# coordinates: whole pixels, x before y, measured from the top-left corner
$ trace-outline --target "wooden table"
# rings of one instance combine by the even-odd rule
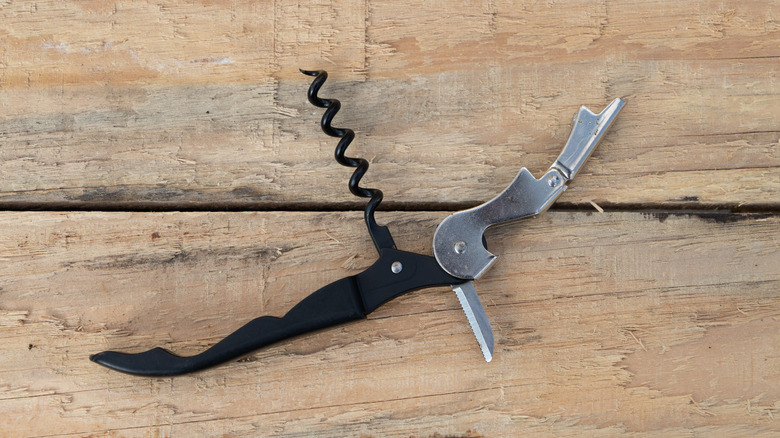
[[[779,436],[780,427],[780,9],[769,1],[461,2],[322,1],[9,1],[0,1],[0,428],[3,436],[517,437],[522,436]],[[332,76],[321,94],[343,101],[335,125],[354,128],[358,138],[348,152],[372,162],[363,184],[386,192],[377,220],[389,226],[400,248],[430,255],[433,230],[447,214],[491,199],[525,166],[538,176],[553,162],[568,136],[572,114],[583,104],[598,111],[617,96],[628,102],[614,126],[560,201],[545,215],[489,230],[488,244],[502,258],[476,285],[497,337],[494,361],[485,364],[454,294],[446,288],[422,290],[392,301],[363,321],[281,343],[224,366],[177,378],[141,378],[110,371],[88,361],[89,355],[107,349],[137,352],[159,345],[181,354],[196,354],[258,315],[281,315],[314,289],[369,266],[377,257],[361,220],[364,201],[348,194],[349,170],[332,161],[335,140],[319,131],[320,111],[305,101],[309,81],[297,68],[326,68]]]

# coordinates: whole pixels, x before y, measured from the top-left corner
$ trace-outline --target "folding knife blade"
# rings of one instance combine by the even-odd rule
[[[486,361],[489,362],[492,360],[494,348],[494,336],[487,316],[475,289],[472,280],[458,285],[453,285],[452,288],[456,295],[462,307],[480,347]]]

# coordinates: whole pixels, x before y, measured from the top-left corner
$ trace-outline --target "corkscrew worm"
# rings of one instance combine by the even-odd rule
[[[365,219],[369,233],[378,251],[384,248],[397,248],[387,227],[378,225],[373,214],[383,199],[383,194],[381,190],[373,188],[364,188],[359,185],[360,181],[370,167],[368,161],[362,158],[349,157],[345,155],[347,149],[355,137],[354,130],[333,127],[331,123],[336,114],[341,110],[341,102],[336,99],[327,99],[319,97],[318,93],[328,77],[327,72],[321,70],[317,71],[300,70],[303,74],[315,77],[308,91],[308,99],[311,104],[317,107],[326,109],[321,120],[321,130],[330,136],[340,138],[335,151],[335,158],[338,163],[344,166],[356,168],[349,181],[349,189],[353,195],[370,199],[365,209]]]

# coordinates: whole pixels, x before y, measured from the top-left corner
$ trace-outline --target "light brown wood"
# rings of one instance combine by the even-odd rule
[[[780,27],[775,3],[756,0],[476,2],[173,0],[145,1],[0,1],[0,436],[271,436],[294,437],[739,436],[773,437],[780,434],[780,215],[780,87]],[[88,361],[89,355],[107,349],[140,351],[159,345],[184,355],[199,352],[258,315],[281,315],[314,289],[371,265],[376,255],[362,224],[363,203],[346,190],[350,171],[332,160],[336,141],[319,131],[320,111],[305,101],[309,81],[297,68],[326,69],[332,75],[321,94],[343,101],[334,125],[356,129],[358,138],[348,152],[372,162],[363,184],[386,192],[379,223],[388,223],[400,248],[428,254],[435,225],[450,212],[486,201],[502,190],[523,166],[539,176],[555,159],[569,134],[571,117],[582,104],[598,111],[616,96],[628,101],[610,132],[552,212],[538,218],[488,231],[488,241],[501,260],[477,285],[496,335],[496,359],[485,365],[455,297],[446,287],[421,291],[394,300],[362,321],[279,344],[222,367],[174,379],[145,379],[108,371]]]
[[[391,206],[439,207],[479,203],[497,194],[524,165],[538,174],[551,164],[567,138],[571,116],[582,103],[597,111],[617,96],[629,103],[572,189],[560,201],[587,206],[590,200],[606,206],[663,203],[694,207],[764,208],[780,200],[777,63],[780,32],[771,3],[757,1],[640,2],[493,2],[467,6],[424,2],[399,9],[396,2],[354,2],[299,4],[284,2],[216,1],[187,3],[11,2],[0,9],[0,203],[17,209],[35,203],[76,208],[80,206],[256,207],[358,205],[345,187],[349,173],[331,160],[335,142],[317,129],[320,113],[305,101],[308,80],[296,68],[328,68],[333,77],[322,93],[345,103],[337,124],[359,131],[350,153],[373,161],[365,183],[383,188]]]
[[[635,213],[554,213],[490,231],[489,244],[502,258],[477,286],[496,334],[496,359],[485,365],[455,297],[447,288],[418,291],[395,300],[359,322],[278,344],[234,363],[189,376],[158,379],[132,377],[103,369],[87,360],[89,355],[106,348],[137,351],[160,345],[186,355],[199,351],[260,314],[280,315],[315,288],[366,267],[375,259],[358,213],[0,213],[1,294],[0,429],[30,436],[109,434],[119,436],[247,435],[254,436],[518,436],[525,434],[595,436],[629,433],[650,436],[689,433],[740,436],[771,436],[780,432],[779,337],[780,323],[778,219],[775,215],[654,215]],[[427,253],[433,228],[446,213],[383,213],[402,248]]]

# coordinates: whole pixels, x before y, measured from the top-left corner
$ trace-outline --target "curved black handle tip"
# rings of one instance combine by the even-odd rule
[[[185,364],[189,358],[178,356],[160,347],[141,353],[133,354],[111,351],[106,351],[90,356],[90,360],[111,369],[125,373],[143,376],[161,376],[181,374],[191,371]]]

